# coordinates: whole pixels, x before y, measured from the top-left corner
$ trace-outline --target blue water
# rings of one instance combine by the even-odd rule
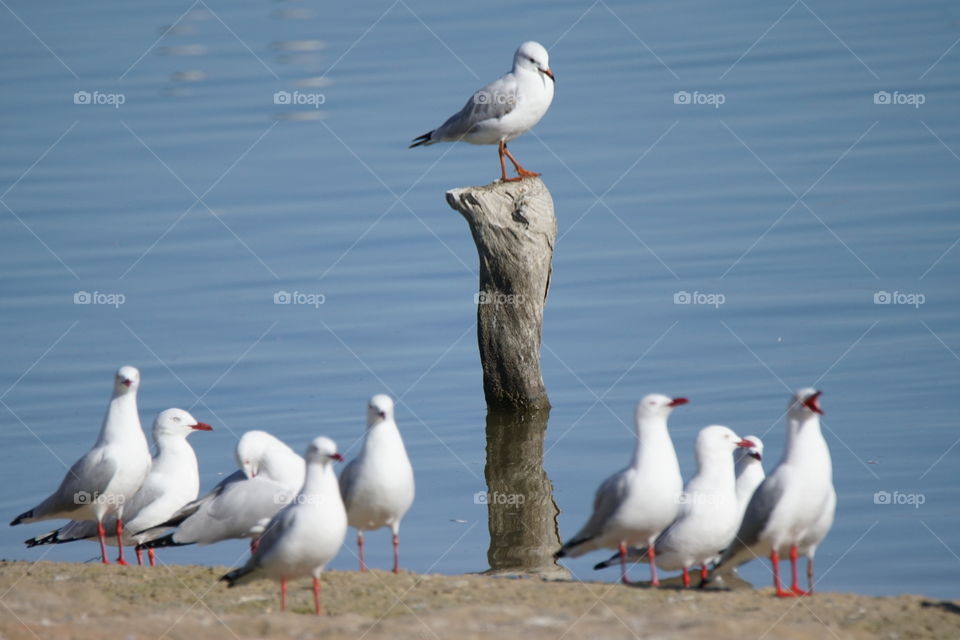
[[[142,369],[141,410],[145,426],[164,407],[184,407],[216,429],[193,436],[205,489],[232,470],[235,438],[249,428],[269,429],[299,450],[316,434],[330,435],[350,456],[362,435],[365,398],[380,391],[402,398],[396,413],[417,471],[418,495],[402,531],[404,567],[423,572],[458,573],[486,568],[486,511],[472,496],[483,488],[484,406],[475,337],[476,255],[465,222],[443,202],[447,188],[490,182],[499,170],[494,149],[465,145],[406,150],[408,140],[442,122],[480,85],[507,70],[516,45],[533,37],[548,46],[558,82],[555,101],[543,123],[510,146],[525,167],[542,172],[556,202],[559,232],[544,330],[543,369],[553,406],[545,448],[564,538],[583,524],[598,481],[626,463],[633,404],[653,390],[692,398],[671,420],[685,478],[693,472],[692,442],[699,427],[717,422],[766,439],[768,469],[783,447],[781,414],[791,388],[821,387],[839,500],[836,524],[817,555],[821,589],[955,598],[958,556],[956,387],[960,379],[960,246],[960,86],[960,8],[950,2],[630,3],[625,1],[456,4],[397,0],[365,3],[57,3],[12,2],[0,14],[0,128],[0,301],[2,472],[0,506],[8,519],[39,502],[95,438],[115,368],[129,363]],[[56,523],[0,529],[0,558],[84,561],[97,555],[90,543],[26,550],[20,542]],[[236,564],[246,547],[238,542],[162,553],[166,562]],[[388,534],[369,536],[370,564],[389,565]],[[590,570],[600,553],[567,564],[580,579],[614,579]],[[73,304],[77,292],[115,294],[124,304]],[[311,295],[323,305],[274,305],[279,291]],[[273,104],[276,91],[297,92],[312,105]],[[743,576],[766,585],[768,569],[754,562]],[[124,104],[74,104],[74,93],[86,91],[95,100]],[[881,491],[919,505],[874,503]],[[356,560],[344,550],[331,567],[351,570]],[[681,291],[714,304],[673,304]],[[873,304],[877,292],[889,292],[898,304]],[[903,104],[874,104],[878,90]]]

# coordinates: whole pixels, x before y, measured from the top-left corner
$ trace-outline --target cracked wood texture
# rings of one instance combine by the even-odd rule
[[[483,373],[484,391],[488,409],[542,409],[550,407],[540,368],[540,353],[543,313],[550,281],[556,232],[556,222],[552,197],[540,178],[528,178],[517,182],[495,182],[485,186],[453,189],[446,194],[447,203],[467,219],[479,256],[479,291],[477,295],[478,342]]]

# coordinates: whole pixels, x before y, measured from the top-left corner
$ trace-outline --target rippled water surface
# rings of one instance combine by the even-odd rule
[[[406,150],[409,139],[443,122],[478,86],[505,71],[519,42],[535,38],[549,47],[558,88],[552,109],[536,129],[510,146],[526,167],[542,172],[556,202],[559,230],[543,343],[544,376],[553,402],[544,454],[565,538],[583,524],[598,481],[627,462],[633,404],[650,390],[691,397],[670,423],[685,477],[693,473],[692,442],[699,427],[716,422],[766,438],[768,469],[780,456],[787,391],[811,384],[821,388],[839,498],[836,525],[817,555],[821,589],[877,594],[912,592],[955,598],[960,534],[957,516],[960,229],[959,8],[951,2],[527,3],[460,4],[401,0],[364,3],[11,3],[0,14],[0,129],[0,320],[3,463],[0,504],[8,519],[41,500],[95,437],[115,368],[132,363],[143,371],[140,407],[146,425],[163,408],[179,405],[216,428],[193,436],[205,489],[232,470],[234,438],[247,429],[266,428],[300,449],[317,433],[334,437],[349,456],[356,452],[366,397],[380,391],[399,397],[398,418],[417,472],[418,498],[403,527],[403,565],[413,570],[455,573],[486,568],[486,509],[473,498],[483,488],[485,410],[475,336],[476,253],[463,219],[443,202],[447,188],[489,182],[499,172],[494,148],[463,145]],[[20,542],[54,523],[1,529],[0,556],[12,559],[89,560],[97,548],[87,543],[26,550]],[[234,564],[246,553],[242,541],[161,553],[164,561]],[[388,566],[389,537],[385,531],[368,536],[371,564]],[[581,579],[615,579],[590,570],[600,553],[568,563]],[[755,562],[742,575],[765,585],[768,570]],[[80,291],[117,304],[73,304]],[[349,570],[356,560],[344,550],[331,566]],[[299,304],[274,304],[278,292],[296,293]]]

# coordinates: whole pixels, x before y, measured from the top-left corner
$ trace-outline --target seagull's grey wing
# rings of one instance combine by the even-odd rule
[[[243,482],[229,484],[216,499],[206,504],[194,514],[182,522],[174,533],[174,540],[179,544],[188,544],[192,543],[207,544],[227,539],[250,537],[256,534],[259,525],[268,520],[288,502],[291,494],[284,484],[259,476]]]
[[[153,529],[166,529],[180,525],[184,521],[195,513],[205,505],[208,504],[221,495],[225,488],[229,485],[238,482],[244,481],[248,479],[242,470],[238,470],[225,478],[206,494],[188,503],[182,507],[163,523],[142,531],[135,531],[136,534],[144,533]]]
[[[349,509],[349,507],[355,485],[355,478],[357,470],[357,457],[344,467],[338,479],[339,487],[342,499],[346,508]]]
[[[601,534],[610,518],[621,505],[625,487],[624,473],[622,471],[609,477],[600,485],[595,494],[592,514],[587,522],[574,537],[565,543],[557,553],[555,557],[562,557],[567,556],[576,557],[596,548],[588,543]]]
[[[755,557],[751,550],[759,541],[759,537],[769,521],[771,515],[783,495],[783,487],[776,475],[770,475],[757,488],[748,504],[738,531],[730,546],[725,550],[716,568],[723,566],[729,569],[735,568]]]
[[[517,83],[513,79],[511,74],[493,82],[475,92],[460,111],[449,118],[444,124],[437,128],[431,138],[435,140],[456,140],[470,133],[482,122],[492,119],[500,119],[515,109],[518,103]]]
[[[116,472],[116,462],[106,457],[103,449],[93,449],[77,460],[66,474],[57,490],[37,506],[28,517],[36,519],[66,516],[89,504],[106,489]]]

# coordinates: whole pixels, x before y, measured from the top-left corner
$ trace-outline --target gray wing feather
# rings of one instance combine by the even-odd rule
[[[502,118],[516,108],[518,100],[517,87],[515,82],[509,82],[502,78],[486,86],[474,93],[461,110],[452,116],[442,125],[436,129],[432,138],[437,140],[450,139],[457,139],[468,134],[483,121]]]
[[[291,492],[282,484],[260,476],[241,483],[232,483],[224,489],[216,499],[206,504],[181,523],[174,534],[174,540],[180,544],[198,543],[207,544],[227,539],[250,537],[254,534],[253,530],[259,523],[272,517],[287,502],[282,498],[289,497]]]
[[[772,475],[765,478],[755,491],[747,507],[742,521],[736,536],[730,546],[725,551],[716,568],[723,566],[729,568],[734,568],[754,558],[754,554],[749,551],[759,542],[759,537],[766,526],[774,509],[779,502],[783,493],[782,485],[776,476]]]
[[[79,496],[85,494],[88,501],[105,490],[116,473],[116,463],[103,455],[103,449],[95,449],[88,452],[74,463],[61,482],[60,486],[46,499],[33,509],[32,519],[42,519],[68,515],[85,506]]]

